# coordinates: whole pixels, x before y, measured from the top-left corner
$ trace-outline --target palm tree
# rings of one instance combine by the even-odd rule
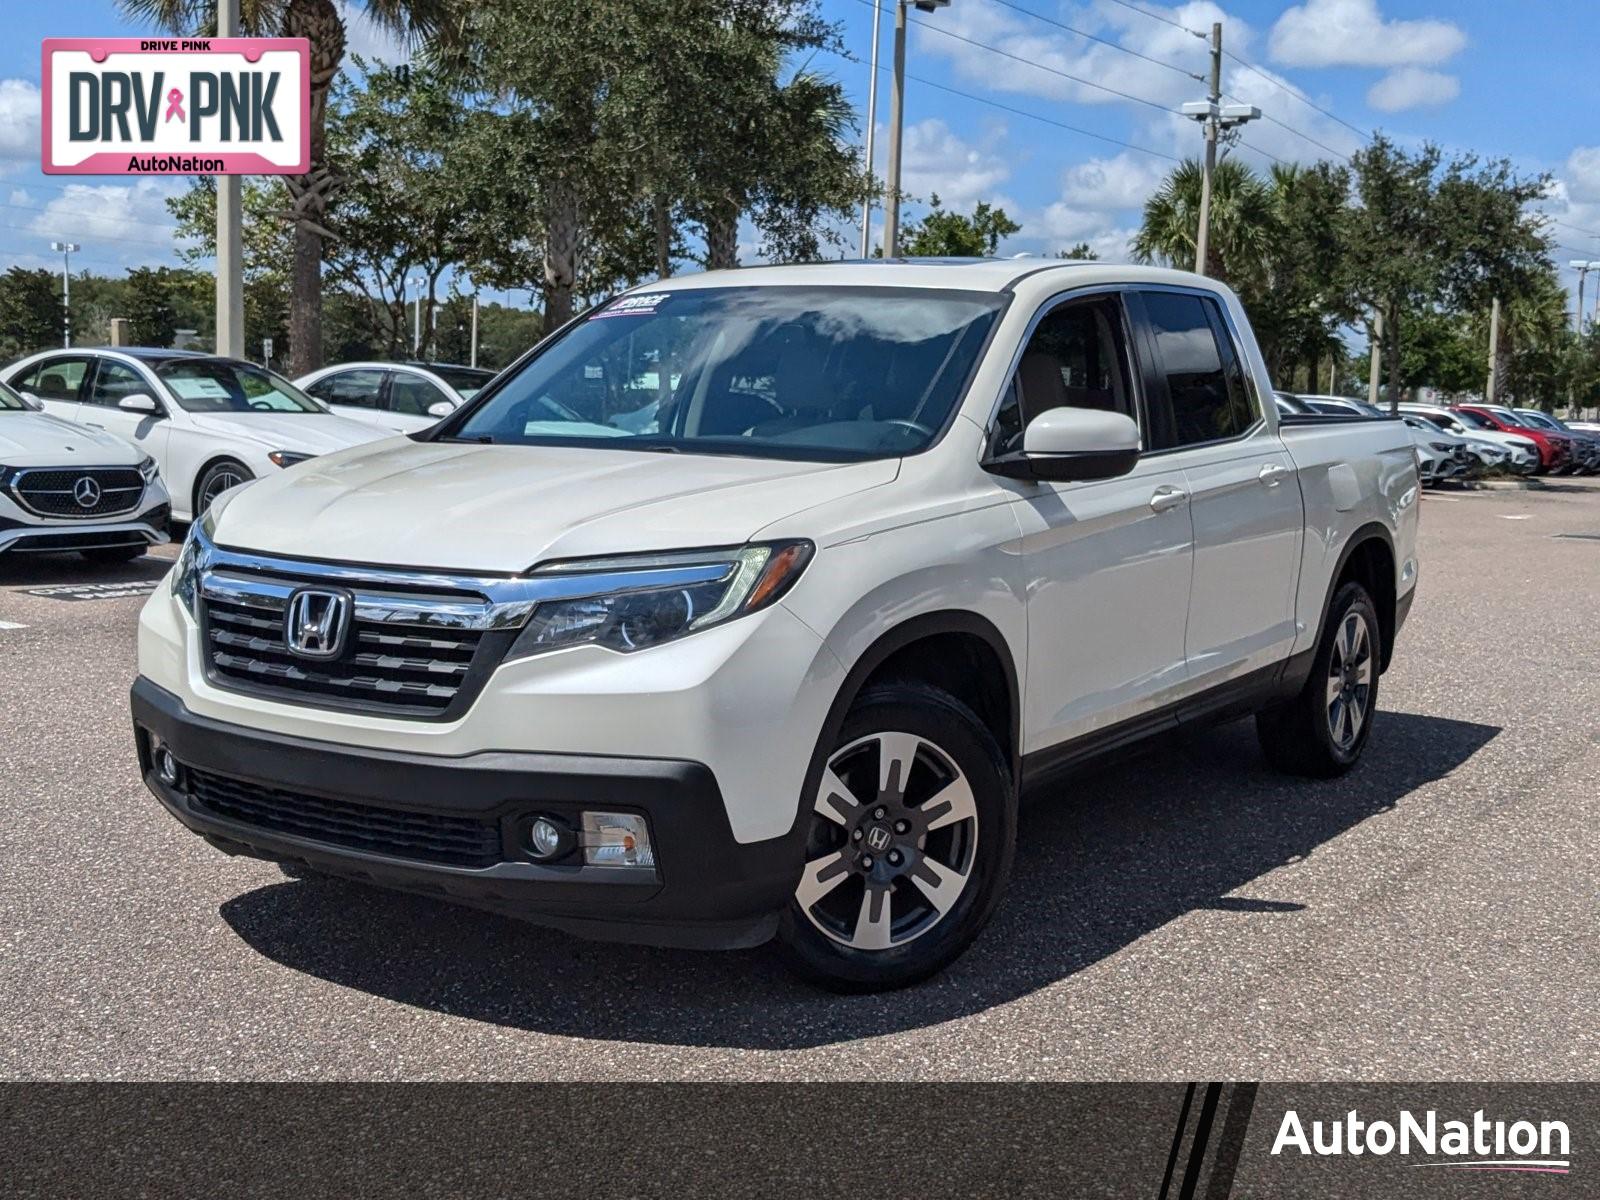
[[[310,88],[309,171],[304,175],[285,177],[290,203],[284,218],[293,225],[294,236],[289,324],[291,374],[300,374],[322,365],[321,318],[323,242],[334,235],[327,226],[328,203],[339,182],[326,161],[326,108],[329,91],[345,56],[346,34],[342,12],[333,0],[239,0],[241,29],[246,35],[306,38],[310,45]],[[376,27],[416,45],[446,30],[450,0],[364,0],[366,14]],[[216,30],[217,0],[120,0],[124,12],[134,19],[149,21],[179,34],[206,34]]]
[[[1231,157],[1218,162],[1213,177],[1206,274],[1232,284],[1237,289],[1242,282],[1259,277],[1265,270],[1271,244],[1275,205],[1271,188],[1245,164]],[[1194,269],[1203,168],[1191,158],[1175,168],[1145,203],[1142,225],[1132,242],[1135,259],[1145,263],[1160,262],[1182,269]]]

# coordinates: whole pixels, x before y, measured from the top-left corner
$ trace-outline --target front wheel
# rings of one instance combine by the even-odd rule
[[[1292,774],[1329,778],[1343,774],[1358,761],[1370,733],[1377,702],[1381,659],[1381,632],[1373,599],[1361,584],[1349,581],[1337,590],[1319,642],[1309,677],[1296,699],[1257,714],[1257,734],[1264,753],[1274,767]]]
[[[250,470],[240,463],[230,460],[223,460],[210,466],[200,480],[196,488],[194,515],[196,521],[204,515],[214,500],[225,491],[254,478]]]
[[[824,757],[819,785],[811,800],[804,866],[796,892],[781,919],[779,935],[793,968],[810,979],[834,990],[860,992],[906,987],[936,973],[964,952],[990,918],[1009,875],[1014,851],[1017,803],[1009,769],[995,738],[969,708],[948,694],[921,684],[873,687],[854,702],[835,745],[818,749]]]

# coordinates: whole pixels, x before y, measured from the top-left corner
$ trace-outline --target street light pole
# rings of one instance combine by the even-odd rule
[[[420,358],[421,340],[421,288],[426,281],[420,277],[411,277],[406,281],[409,285],[417,290],[414,299],[414,326],[412,358]]]
[[[81,244],[57,241],[51,243],[52,251],[63,254],[63,348],[71,348],[70,278],[70,254],[81,250]]]
[[[873,27],[870,60],[869,88],[865,145],[865,160],[869,189],[873,182],[879,66],[879,55],[881,23],[881,0],[873,0]],[[870,190],[863,200],[861,232],[860,256],[864,259],[870,256],[871,242],[870,226],[873,200]]]
[[[242,264],[242,178],[237,175],[217,176],[216,337],[216,354],[242,359],[245,352]],[[239,0],[221,0],[217,5],[217,32],[219,38],[237,38],[240,32]]]
[[[469,365],[477,368],[479,327],[479,295],[475,292],[472,303],[471,322],[470,357]]]
[[[907,16],[908,4],[913,4],[920,11],[930,13],[949,4],[951,0],[897,0],[894,50],[893,55],[893,82],[891,92],[890,139],[883,253],[885,259],[897,257],[900,198],[901,161]]]

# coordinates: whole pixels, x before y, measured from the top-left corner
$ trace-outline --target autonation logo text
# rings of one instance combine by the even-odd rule
[[[1481,1109],[1473,1113],[1471,1120],[1441,1120],[1434,1109],[1419,1115],[1402,1108],[1393,1120],[1364,1120],[1356,1110],[1350,1110],[1342,1119],[1310,1121],[1309,1130],[1296,1110],[1285,1111],[1271,1153],[1276,1156],[1294,1150],[1305,1156],[1421,1156],[1442,1161],[1416,1162],[1409,1165],[1487,1171],[1567,1174],[1570,1169],[1570,1132],[1563,1121],[1490,1121]]]

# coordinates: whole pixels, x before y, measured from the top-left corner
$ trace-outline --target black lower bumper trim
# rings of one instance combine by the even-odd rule
[[[280,861],[492,910],[591,937],[669,945],[739,948],[768,940],[800,874],[801,848],[796,834],[753,844],[735,841],[714,775],[704,764],[686,761],[495,751],[454,758],[357,748],[263,732],[199,716],[154,682],[140,677],[130,698],[141,769],[151,791],[180,822],[227,852]],[[656,860],[655,870],[534,863],[522,852],[529,817],[544,812],[577,824],[584,809],[643,814]],[[469,827],[493,831],[479,866],[464,866],[405,855],[426,853],[422,843],[395,840],[422,831],[459,839]],[[185,769],[176,787],[165,786],[154,770],[152,751],[157,738]],[[230,804],[216,806],[217,780],[227,781]],[[268,812],[275,796],[292,798],[293,808]]]

